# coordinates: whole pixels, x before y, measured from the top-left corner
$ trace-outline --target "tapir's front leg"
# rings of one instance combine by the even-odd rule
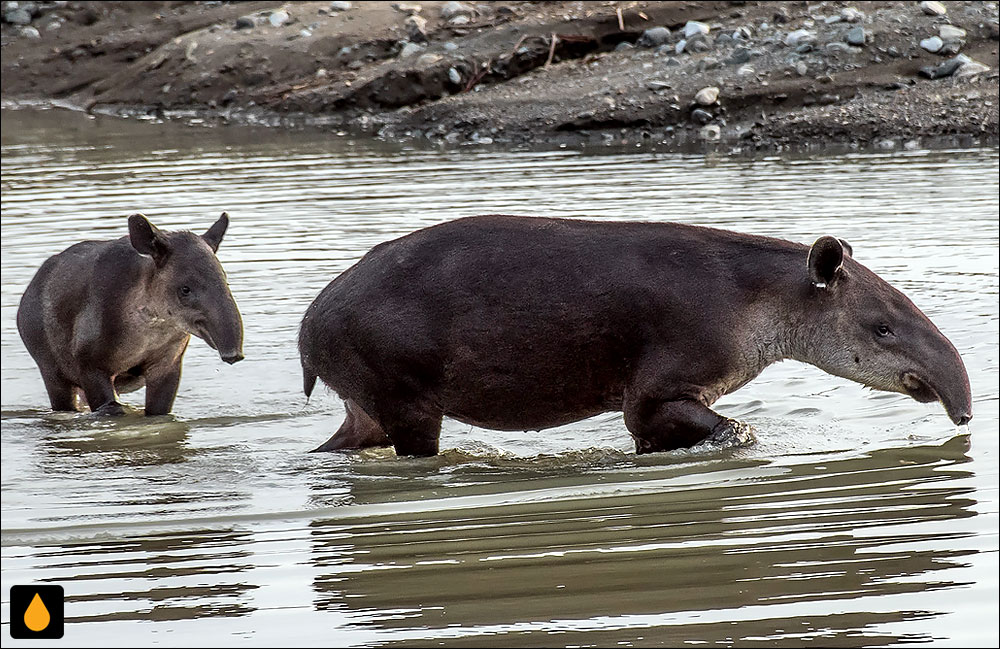
[[[161,366],[151,366],[145,370],[146,387],[145,404],[145,416],[151,416],[168,414],[171,410],[178,390],[181,374],[182,359],[179,355],[172,363]]]
[[[85,371],[82,377],[82,387],[91,411],[96,414],[116,416],[124,414],[124,409],[118,401],[112,378],[108,373],[98,368],[93,368]]]
[[[712,437],[720,437],[730,431],[743,429],[747,425],[719,415],[699,401],[687,399],[677,400],[661,400],[648,398],[627,398],[624,407],[625,424],[635,440],[637,454],[667,451],[690,447]]]

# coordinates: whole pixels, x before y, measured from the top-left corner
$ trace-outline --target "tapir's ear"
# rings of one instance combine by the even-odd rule
[[[209,229],[202,237],[214,251],[217,251],[223,237],[227,229],[229,221],[228,214],[224,211],[220,217]]]
[[[158,266],[164,261],[168,253],[165,236],[139,212],[128,217],[130,243],[139,253],[153,257]]]
[[[807,263],[810,279],[815,286],[825,288],[834,284],[840,274],[845,253],[845,247],[839,239],[831,236],[823,236],[814,243],[809,251]],[[846,249],[849,255],[850,251],[849,245]]]
[[[844,250],[847,256],[853,257],[853,249],[851,245],[847,241],[843,239],[838,239]]]

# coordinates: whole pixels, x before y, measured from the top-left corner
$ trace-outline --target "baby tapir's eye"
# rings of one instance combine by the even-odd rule
[[[189,295],[191,293],[191,289],[186,285],[184,285],[179,288],[179,292],[180,296],[184,297]]]
[[[885,337],[893,333],[891,329],[888,325],[883,324],[879,324],[876,328],[876,332],[879,337]]]

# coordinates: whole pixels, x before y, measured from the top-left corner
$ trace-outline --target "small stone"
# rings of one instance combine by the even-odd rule
[[[848,52],[852,51],[850,47],[845,43],[837,41],[832,41],[834,42],[827,43],[824,47],[828,52],[836,54],[842,52]]]
[[[420,52],[424,49],[421,45],[407,41],[403,41],[403,45],[400,51],[399,56],[401,58],[406,58],[410,56],[414,55]]]
[[[32,17],[29,11],[16,7],[5,12],[3,16],[5,22],[11,24],[24,26],[30,24]]]
[[[937,53],[938,55],[947,56],[954,55],[959,53],[965,41],[955,40],[951,41],[945,42]]]
[[[748,41],[752,38],[753,34],[752,29],[746,26],[742,26],[734,31],[732,35],[733,39],[736,40]]]
[[[738,76],[751,76],[756,74],[756,70],[752,66],[748,65],[742,65],[737,71]]]
[[[470,16],[466,15],[458,15],[448,20],[448,24],[454,26],[459,26],[469,24],[471,20]]]
[[[784,40],[785,45],[793,47],[805,42],[815,40],[815,33],[805,29],[799,29],[787,34]]]
[[[868,39],[868,33],[863,26],[858,25],[848,31],[845,37],[846,42],[851,45],[858,46],[864,46]]]
[[[852,23],[859,22],[864,18],[865,14],[856,8],[851,7],[847,7],[841,10],[840,16],[843,21]]]
[[[268,19],[270,24],[274,27],[279,27],[287,23],[290,18],[289,14],[283,10],[279,10],[271,13]]]
[[[409,42],[419,43],[428,41],[426,30],[426,19],[418,15],[409,15],[404,21],[404,26],[406,29]]]
[[[956,57],[943,62],[936,66],[927,66],[920,68],[919,74],[929,79],[937,79],[951,76],[957,72],[966,62],[972,60],[962,54]]]
[[[432,53],[424,53],[418,57],[416,61],[416,65],[422,67],[432,65],[438,62],[442,59],[442,56]]]
[[[877,148],[884,150],[891,150],[896,148],[896,143],[894,140],[886,138],[886,139],[879,140],[876,144]]]
[[[691,53],[692,52],[704,52],[708,51],[712,48],[713,42],[710,37],[703,34],[696,34],[690,38],[686,39],[684,51]]]
[[[925,14],[933,16],[939,16],[947,13],[946,7],[940,2],[930,0],[926,0],[920,3],[920,7]]]
[[[701,108],[695,108],[691,113],[691,119],[700,124],[706,124],[712,121],[714,117],[711,112],[705,110]]]
[[[920,148],[920,141],[917,139],[912,139],[905,142],[903,148],[908,151],[916,150]]]
[[[348,1],[335,1],[330,3],[329,11],[336,12],[342,12],[351,9],[352,3]]]
[[[455,1],[450,1],[441,6],[440,11],[440,16],[445,20],[450,20],[455,17],[461,15],[469,16],[473,15],[474,10],[471,6]]]
[[[707,35],[711,29],[707,24],[697,21],[689,21],[685,24],[684,31],[684,36],[689,39],[696,34],[702,34]]]
[[[829,25],[839,23],[844,19],[839,15],[828,16],[824,19],[824,23]]]
[[[920,47],[931,53],[936,53],[941,49],[944,43],[943,43],[942,39],[937,36],[932,36],[934,37],[927,38],[920,41]]]
[[[461,75],[455,67],[450,67],[448,73],[449,81],[453,84],[457,85],[461,83],[462,79]]]
[[[637,46],[641,47],[652,48],[667,43],[670,37],[670,30],[665,27],[654,27],[644,31],[636,43]]]
[[[443,43],[443,49],[447,51],[455,51],[459,49],[459,46],[455,43],[451,41]]]
[[[962,55],[958,55],[962,58],[966,60],[957,71],[955,74],[956,77],[963,77],[970,76],[990,71],[990,67],[978,61],[970,59]]]
[[[34,27],[29,25],[21,27],[20,32],[21,36],[26,38],[33,39],[37,39],[41,38],[39,31]]]
[[[669,89],[673,86],[669,82],[653,79],[655,80],[647,80],[647,88],[654,91],[660,91]]]
[[[626,41],[623,41],[618,43],[614,49],[614,51],[619,52],[634,49],[634,46],[630,43]]]
[[[319,79],[324,79],[328,77],[328,71],[324,68],[319,68],[315,73],[315,77]]]
[[[802,44],[795,48],[795,52],[798,54],[805,54],[812,51],[816,48],[813,43],[808,42]]]
[[[410,15],[419,14],[422,10],[422,6],[418,4],[402,3],[394,3],[390,6],[396,11]]]
[[[966,30],[960,28],[950,24],[940,25],[939,32],[940,38],[945,41],[964,39],[966,36]]]
[[[801,76],[807,75],[808,71],[808,65],[803,61],[798,61],[795,65],[796,72]]]
[[[721,129],[718,125],[710,124],[700,128],[699,134],[701,138],[707,141],[718,141],[721,137]]]
[[[676,54],[680,54],[684,52],[686,47],[687,42],[684,38],[675,45],[675,50]]]
[[[703,88],[696,93],[695,97],[695,101],[702,106],[708,106],[714,104],[717,100],[721,90],[717,87],[712,86]]]
[[[731,56],[727,59],[727,63],[733,65],[740,65],[749,61],[751,57],[750,52],[747,48],[739,47],[734,50]]]
[[[234,29],[238,30],[247,29],[254,29],[255,23],[253,19],[247,16],[243,16],[236,19]]]

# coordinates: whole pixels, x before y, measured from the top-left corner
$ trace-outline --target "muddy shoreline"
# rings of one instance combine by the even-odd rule
[[[997,146],[999,101],[997,2],[494,2],[298,2],[3,2],[2,85],[4,107],[52,105],[131,117],[320,128],[335,133],[447,144],[607,146],[649,145],[668,150],[720,148],[730,152],[829,149],[905,149],[950,146]]]

